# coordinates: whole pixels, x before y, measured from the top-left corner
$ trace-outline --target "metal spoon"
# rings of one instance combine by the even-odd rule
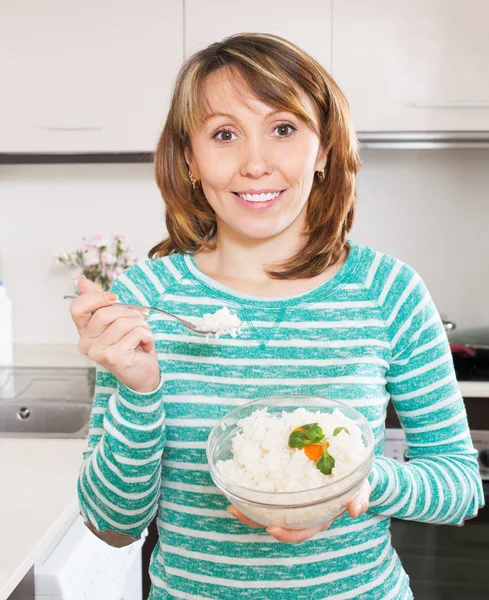
[[[218,331],[212,330],[204,330],[199,328],[194,324],[189,321],[182,318],[178,316],[159,308],[149,306],[137,305],[117,302],[113,302],[111,306],[121,306],[147,310],[159,312],[182,323],[185,327],[194,333],[203,336],[216,335]],[[68,299],[72,300],[77,298],[80,296],[70,295],[63,295],[64,299]]]

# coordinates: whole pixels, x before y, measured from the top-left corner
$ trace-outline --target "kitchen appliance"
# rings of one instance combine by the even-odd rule
[[[479,454],[479,465],[484,488],[486,506],[480,510],[477,517],[466,521],[463,527],[436,525],[393,519],[391,523],[392,543],[399,555],[406,571],[411,579],[411,584],[416,600],[487,600],[489,596],[489,579],[486,575],[489,571],[489,397],[471,397],[464,399],[473,443]],[[405,453],[406,447],[404,434],[392,404],[389,403],[386,420],[385,455],[401,462],[406,462]]]

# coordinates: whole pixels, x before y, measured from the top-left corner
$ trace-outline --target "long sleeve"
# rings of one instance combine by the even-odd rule
[[[448,341],[439,314],[425,285],[417,273],[405,265],[395,267],[384,289],[384,314],[392,351],[386,386],[406,437],[408,463],[403,464],[382,456],[375,457],[373,470],[369,478],[371,483],[370,512],[410,520],[443,524],[462,525],[465,519],[474,517],[484,502],[476,451],[472,443],[463,401],[456,378]]]
[[[95,396],[90,421],[88,448],[84,454],[78,480],[78,494],[81,513],[87,526],[96,535],[111,545],[120,547],[131,543],[140,537],[157,512],[161,480],[161,459],[166,439],[164,422],[165,418],[163,399],[164,380],[162,375],[159,387],[151,393],[139,393],[126,386],[103,367],[97,364]],[[117,281],[111,288],[122,301],[137,304],[143,299],[134,297],[130,290],[134,285],[127,272],[120,278],[127,283],[127,287]]]

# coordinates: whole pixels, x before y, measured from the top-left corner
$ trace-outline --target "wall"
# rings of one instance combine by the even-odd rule
[[[53,253],[71,251],[81,242],[81,238],[98,230],[108,234],[125,233],[141,259],[164,235],[164,218],[163,205],[153,179],[152,166],[147,164],[112,165],[28,165],[0,166],[0,274],[14,303],[14,341],[19,344],[76,344],[77,336],[62,295],[74,291],[68,271],[63,265],[54,266]],[[489,225],[489,204],[487,200],[489,185],[489,150],[460,150],[399,151],[367,150],[363,152],[363,165],[358,179],[359,189],[358,217],[350,237],[404,260],[419,272],[427,284],[439,309],[462,327],[489,323],[489,242],[486,229]]]

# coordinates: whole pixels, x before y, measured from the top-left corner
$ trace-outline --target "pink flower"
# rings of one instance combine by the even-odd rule
[[[121,241],[121,242],[126,240],[126,236],[123,234],[117,234],[114,236],[114,240],[117,241]]]
[[[92,250],[85,253],[83,262],[85,266],[93,266],[99,264],[100,260],[100,256],[98,252],[93,250]]]
[[[102,234],[98,232],[96,233],[95,233],[91,240],[92,244],[96,247],[108,246],[108,241],[107,237]]]
[[[101,255],[101,261],[104,263],[109,265],[114,264],[117,262],[117,257],[112,253],[108,251],[104,251]]]

